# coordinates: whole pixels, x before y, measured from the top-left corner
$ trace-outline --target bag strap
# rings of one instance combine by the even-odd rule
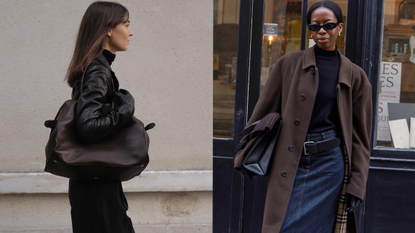
[[[90,64],[94,62],[95,60],[95,59],[91,61],[86,67],[84,72],[83,73],[81,80],[80,92],[80,96],[82,95],[83,91],[84,78],[86,71]],[[111,104],[111,108],[115,108],[114,99],[112,99]],[[112,76],[111,79],[111,81],[114,88],[115,86],[114,81]]]

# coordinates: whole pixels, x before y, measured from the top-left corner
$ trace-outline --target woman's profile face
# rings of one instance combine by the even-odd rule
[[[108,44],[109,50],[113,53],[114,53],[118,51],[126,51],[128,48],[130,37],[133,36],[133,31],[130,29],[129,24],[130,26],[130,21],[128,20],[124,22],[119,24],[115,27],[116,28],[111,29],[107,36],[109,36],[107,46]]]
[[[343,23],[339,23],[338,26],[330,30],[326,30],[322,28],[318,31],[311,31],[311,35],[317,46],[324,50],[333,51],[336,47],[335,43],[340,31],[341,34],[342,30]],[[310,19],[310,23],[313,24],[323,25],[326,23],[332,22],[337,23],[338,21],[333,11],[327,8],[323,7],[318,7],[320,8],[315,9],[311,15]]]

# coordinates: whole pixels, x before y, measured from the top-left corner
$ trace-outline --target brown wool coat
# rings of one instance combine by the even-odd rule
[[[267,82],[260,96],[248,125],[263,118],[267,113],[274,112],[280,113],[282,117],[282,127],[276,147],[267,191],[262,232],[267,233],[278,233],[282,225],[290,197],[309,124],[318,88],[318,70],[316,66],[314,47],[303,51],[290,53],[278,60],[274,65]],[[364,71],[339,52],[340,58],[339,80],[337,87],[337,100],[340,122],[345,145],[349,158],[349,166],[350,182],[347,187],[346,192],[363,200],[368,173],[369,165],[372,124],[372,102],[371,85]],[[237,169],[242,166],[243,158],[242,153],[238,153],[235,157],[235,168]],[[356,232],[355,227],[348,227],[348,232]],[[289,146],[293,146],[293,150],[288,150]],[[296,126],[295,121],[301,122]],[[305,94],[305,99],[300,97]]]

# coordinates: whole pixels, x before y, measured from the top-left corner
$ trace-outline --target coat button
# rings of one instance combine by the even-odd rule
[[[281,174],[282,177],[286,177],[287,173],[286,171],[283,171]]]
[[[300,122],[297,118],[294,122],[295,125],[299,125],[300,123]]]
[[[302,100],[305,100],[306,98],[305,94],[302,94],[301,97]]]
[[[293,146],[290,145],[288,148],[288,149],[290,152],[293,151]]]
[[[310,71],[311,74],[314,74],[315,73],[315,69],[313,68],[311,68]]]

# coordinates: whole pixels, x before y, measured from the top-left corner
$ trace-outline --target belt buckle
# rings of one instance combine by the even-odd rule
[[[314,141],[308,141],[303,143],[305,144],[303,145],[304,149],[304,154],[307,155],[311,155],[307,153],[306,145],[309,144],[314,144]]]

